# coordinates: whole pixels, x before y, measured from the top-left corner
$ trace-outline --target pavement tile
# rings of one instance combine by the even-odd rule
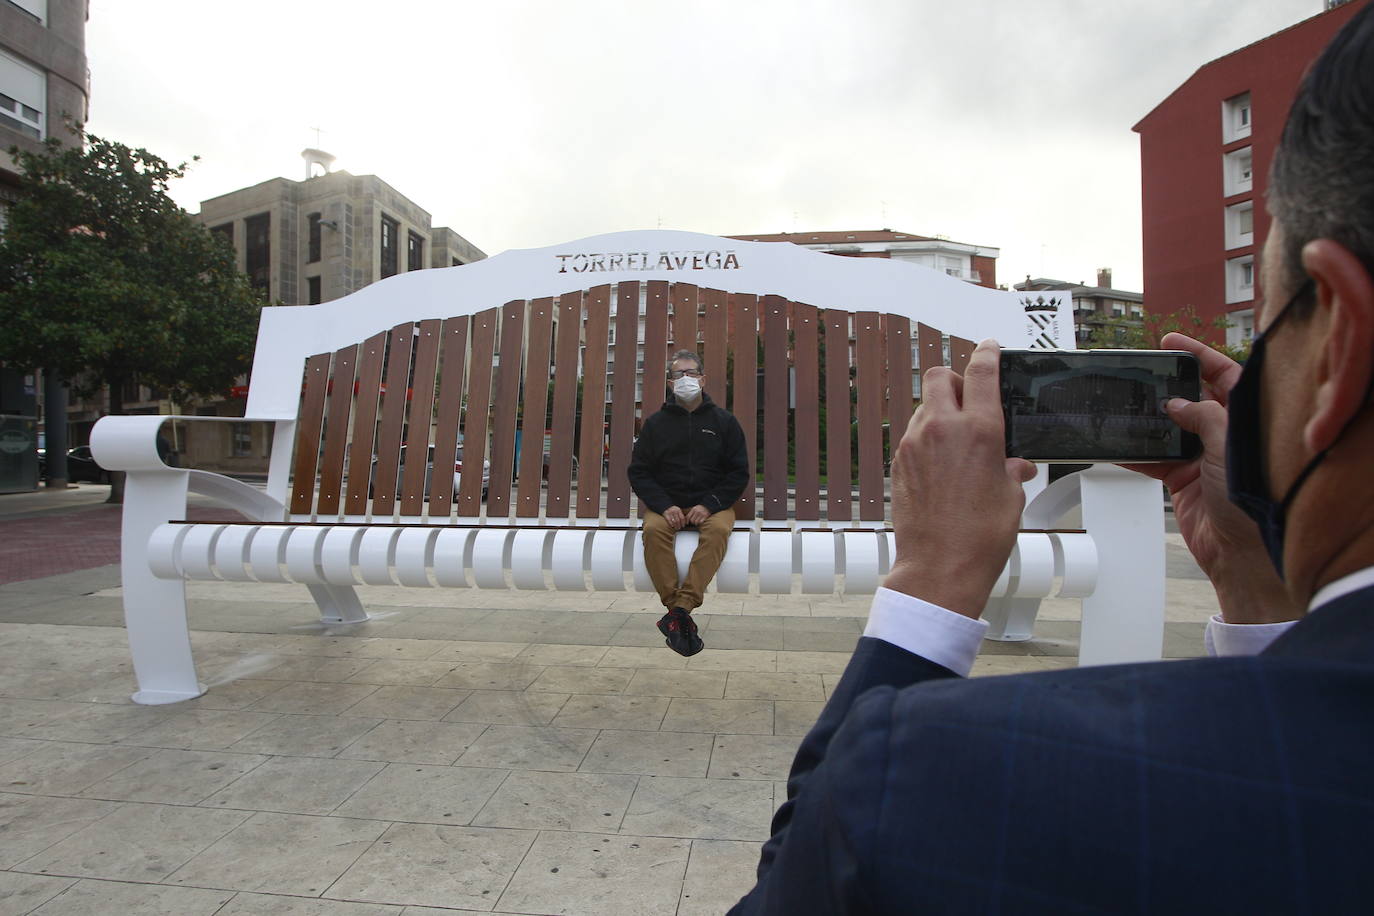
[[[84,704],[69,702],[12,698],[0,704],[0,735],[19,737],[39,737],[33,730],[59,718],[83,708]]]
[[[394,824],[326,891],[331,898],[438,907],[462,907],[490,910],[531,847],[537,835],[532,831],[411,824]]]
[[[677,916],[718,916],[730,908],[755,885],[760,845],[754,842],[697,839],[692,842],[690,855]]]
[[[181,865],[247,819],[248,812],[209,810],[202,808],[129,803],[21,863],[19,867],[29,872],[159,883]]]
[[[814,725],[824,707],[824,701],[784,701],[780,700],[775,703],[774,735],[783,735],[804,736]]]
[[[579,769],[583,772],[616,773],[659,776],[705,777],[714,741],[711,735],[700,733],[621,731],[608,729],[602,731],[590,748]]]
[[[373,761],[279,757],[268,760],[229,786],[205,798],[201,803],[202,807],[324,815],[331,812],[383,769],[384,763]]]
[[[634,675],[634,669],[605,668],[570,666],[549,666],[526,688],[530,692],[546,692],[580,694],[621,694]]]
[[[512,725],[548,725],[570,697],[566,694],[514,691],[474,690],[468,697],[444,717],[444,721]]]
[[[441,687],[492,690],[523,690],[544,672],[544,667],[513,662],[472,661],[455,663],[451,671],[432,686]]]
[[[178,704],[178,711],[172,712],[156,725],[125,737],[120,743],[137,746],[194,749],[224,749],[278,718],[278,714],[206,709],[180,710]]]
[[[334,757],[344,748],[371,730],[383,720],[375,718],[324,716],[317,715],[281,715],[229,747],[233,752],[312,757]]]
[[[373,664],[377,659],[353,657],[320,657],[311,655],[287,658],[276,665],[257,674],[260,679],[334,683],[347,681]]]
[[[771,672],[776,670],[778,652],[743,649],[732,650],[708,647],[706,650],[688,659],[688,670],[730,670]]]
[[[348,715],[397,719],[441,719],[470,694],[469,690],[461,689],[407,686],[381,686],[346,711]]]
[[[44,747],[0,767],[0,791],[37,795],[74,795],[91,785],[155,753],[149,749],[55,742],[47,742]]]
[[[621,646],[615,645],[608,647],[598,664],[603,667],[669,669],[686,669],[689,658],[674,653],[664,646],[660,635],[658,646],[652,647]]]
[[[199,697],[176,704],[181,708],[190,710],[196,708],[234,710],[242,709],[270,694],[282,689],[286,686],[286,682],[255,679],[237,679],[218,683],[207,681],[208,691]]]
[[[431,686],[442,677],[450,672],[454,666],[452,662],[384,658],[377,660],[349,678],[347,682],[383,685],[410,686]]]
[[[632,913],[638,916],[674,916],[690,847],[686,840],[608,835],[604,833],[577,833],[542,831],[497,903],[502,911],[568,914],[572,916],[603,916],[610,913]]]
[[[769,837],[769,820],[774,809],[774,790],[771,782],[759,780],[657,777],[645,777],[640,780],[620,828],[620,834],[762,841]]]
[[[172,884],[301,895],[318,896],[364,853],[387,827],[376,821],[339,817],[317,817],[265,812],[255,814],[183,865],[168,879]],[[271,909],[256,912],[279,912]]]
[[[117,741],[133,733],[147,729],[172,715],[173,711],[164,707],[83,703],[75,710],[32,727],[25,732],[24,737],[93,743],[105,743]]]
[[[812,651],[784,651],[777,654],[777,672],[786,672],[830,674],[838,674],[844,671],[852,656],[852,652]]]
[[[357,759],[433,765],[451,765],[485,729],[487,725],[479,723],[437,722],[425,720],[386,720],[347,746],[336,755],[339,759]]]
[[[221,908],[234,894],[230,891],[223,891],[98,880],[80,880],[71,885],[44,905],[33,911],[36,916],[107,916],[112,913],[128,916],[207,916],[222,912]]]
[[[561,666],[597,666],[607,651],[607,647],[603,646],[535,644],[529,646],[516,657],[515,661],[531,664]]]
[[[597,734],[596,729],[584,729],[491,725],[457,760],[458,765],[466,766],[568,772],[576,771]]]
[[[11,868],[76,832],[94,823],[117,809],[114,803],[80,799],[0,793],[0,854],[0,868]]]
[[[598,827],[609,830],[619,826],[638,781],[635,775],[582,773],[511,772],[472,821],[475,826],[588,831]]]
[[[773,735],[774,711],[773,702],[764,700],[672,698],[661,727],[665,731]]]
[[[749,699],[796,700],[820,700],[824,698],[821,676],[817,674],[730,671],[724,695],[728,698]]]
[[[14,738],[0,738],[0,765],[19,759],[47,745],[43,741]]]
[[[659,697],[627,696],[591,696],[572,696],[553,720],[554,725],[563,727],[629,729],[654,731],[659,728],[668,707],[668,699]]]
[[[801,739],[794,736],[781,736],[738,734],[717,734],[708,774],[711,778],[772,780],[786,779]]]
[[[75,883],[76,879],[33,875],[7,872],[0,872],[0,916],[21,916],[32,912],[47,901]]]
[[[424,822],[449,825],[465,825],[470,823],[510,773],[506,770],[460,766],[429,766],[393,763],[388,765],[332,812],[336,815],[388,821]]]
[[[239,892],[216,916],[404,916],[406,907],[386,905]],[[437,911],[433,911],[451,916],[457,911],[450,910]]]
[[[259,700],[249,707],[252,711],[323,715],[334,715],[342,712],[377,690],[377,686],[358,684],[293,682]]]
[[[530,645],[528,641],[510,642],[494,641],[450,640],[444,642],[444,647],[429,657],[430,661],[468,662],[481,661],[511,661]]]
[[[728,671],[695,671],[642,668],[637,671],[624,692],[632,695],[676,697],[721,698],[725,695],[725,688]]]
[[[81,797],[129,801],[157,802],[167,804],[195,805],[270,759],[264,756],[167,749],[157,752],[80,792]]]

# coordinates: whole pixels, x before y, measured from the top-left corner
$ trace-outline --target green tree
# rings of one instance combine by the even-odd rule
[[[1094,322],[1084,348],[1160,349],[1164,335],[1173,332],[1180,332],[1194,338],[1205,339],[1213,329],[1223,332],[1232,324],[1222,315],[1209,321],[1201,317],[1191,305],[1186,305],[1174,312],[1157,314],[1146,311],[1138,318],[1111,317]],[[1249,342],[1237,347],[1222,344],[1217,348],[1239,362],[1243,362],[1249,355]]]
[[[83,397],[109,384],[112,413],[122,413],[124,385],[136,381],[166,389],[173,400],[220,394],[249,366],[262,301],[235,266],[232,248],[199,225],[167,196],[168,182],[185,174],[186,164],[173,166],[150,152],[76,131],[81,145],[64,146],[51,137],[39,153],[10,149],[22,175],[22,198],[10,209],[8,225],[0,239],[0,313],[6,317],[0,340],[0,359],[13,367],[58,371]]]

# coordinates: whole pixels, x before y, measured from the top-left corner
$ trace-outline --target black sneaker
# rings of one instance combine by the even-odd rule
[[[695,655],[704,648],[704,644],[698,633],[698,628],[688,612],[681,608],[674,608],[657,621],[657,628],[665,637],[665,642],[668,647],[679,654],[685,656]]]

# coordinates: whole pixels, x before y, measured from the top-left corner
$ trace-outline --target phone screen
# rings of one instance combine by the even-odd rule
[[[1198,437],[1179,428],[1163,411],[1163,404],[1175,396],[1197,401],[1201,389],[1197,359],[1185,351],[1099,350],[1002,350],[1000,372],[1006,431],[1006,455],[1035,461],[1098,462],[1135,462],[1189,460],[1201,452]]]

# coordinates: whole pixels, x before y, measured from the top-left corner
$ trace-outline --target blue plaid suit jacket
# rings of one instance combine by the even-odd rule
[[[1296,625],[1260,656],[1101,667],[968,680],[880,640],[864,638],[817,723],[798,749],[789,780],[789,799],[776,813],[753,890],[730,911],[734,914],[946,913],[1338,913],[1370,911],[1368,845],[1374,826],[1374,600],[1373,587],[1332,602]]]

